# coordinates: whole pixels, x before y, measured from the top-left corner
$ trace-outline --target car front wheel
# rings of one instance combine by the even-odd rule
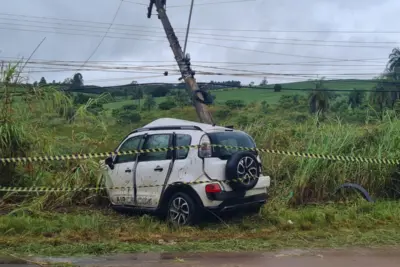
[[[192,198],[187,194],[179,192],[173,195],[170,200],[168,206],[167,218],[168,222],[175,226],[182,226],[195,224],[197,221],[199,210]]]

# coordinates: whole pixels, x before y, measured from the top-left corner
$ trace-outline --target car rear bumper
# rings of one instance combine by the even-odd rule
[[[220,192],[222,193],[217,193],[210,197],[214,198],[214,200],[222,201],[218,206],[212,207],[207,207],[207,209],[221,212],[238,209],[245,208],[249,206],[261,205],[266,203],[268,198],[268,194],[264,193],[248,196],[244,196],[244,193],[232,192]]]

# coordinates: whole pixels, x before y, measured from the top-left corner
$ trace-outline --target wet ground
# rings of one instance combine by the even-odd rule
[[[30,259],[30,263],[24,264],[20,262],[0,262],[1,267],[28,267],[34,266],[33,262],[41,263],[46,262],[70,263],[77,266],[97,267],[126,267],[130,266],[151,267],[184,267],[188,266],[195,267],[266,267],[285,267],[289,266],[302,267],[316,266],[321,267],[398,267],[400,262],[400,249],[339,249],[335,250],[290,250],[274,252],[256,253],[247,252],[235,253],[195,253],[191,254],[167,253],[123,254],[125,255],[101,256],[97,256],[81,258],[42,258]]]

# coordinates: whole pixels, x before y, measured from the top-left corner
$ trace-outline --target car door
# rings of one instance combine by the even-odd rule
[[[135,171],[135,167],[137,159],[137,154],[130,154],[128,155],[119,155],[115,156],[113,160],[113,164],[114,168],[107,167],[108,176],[107,174],[108,181],[106,183],[111,203],[115,205],[134,205],[133,199],[134,197],[133,182]],[[117,150],[119,152],[137,150],[139,149],[144,139],[143,135],[129,137],[121,143]]]
[[[139,155],[136,171],[135,181],[137,186],[135,204],[138,206],[146,208],[153,208],[157,207],[162,189],[162,186],[171,168],[173,151],[165,149],[165,151],[145,153]],[[172,146],[172,134],[153,134],[149,133],[146,137],[142,147],[142,150],[158,148],[168,148]]]

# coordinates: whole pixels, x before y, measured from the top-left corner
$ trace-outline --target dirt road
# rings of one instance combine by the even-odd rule
[[[35,259],[35,261],[68,262],[78,266],[119,267],[130,267],[134,266],[141,267],[184,267],[188,266],[195,267],[262,267],[266,266],[271,267],[285,267],[289,266],[304,267],[314,266],[323,267],[392,267],[399,266],[400,258],[400,249],[339,249],[337,250],[290,250],[274,252],[256,253],[202,253],[186,254],[156,253],[136,254],[80,258],[61,258]],[[0,267],[26,267],[29,265],[17,264],[5,264]]]

